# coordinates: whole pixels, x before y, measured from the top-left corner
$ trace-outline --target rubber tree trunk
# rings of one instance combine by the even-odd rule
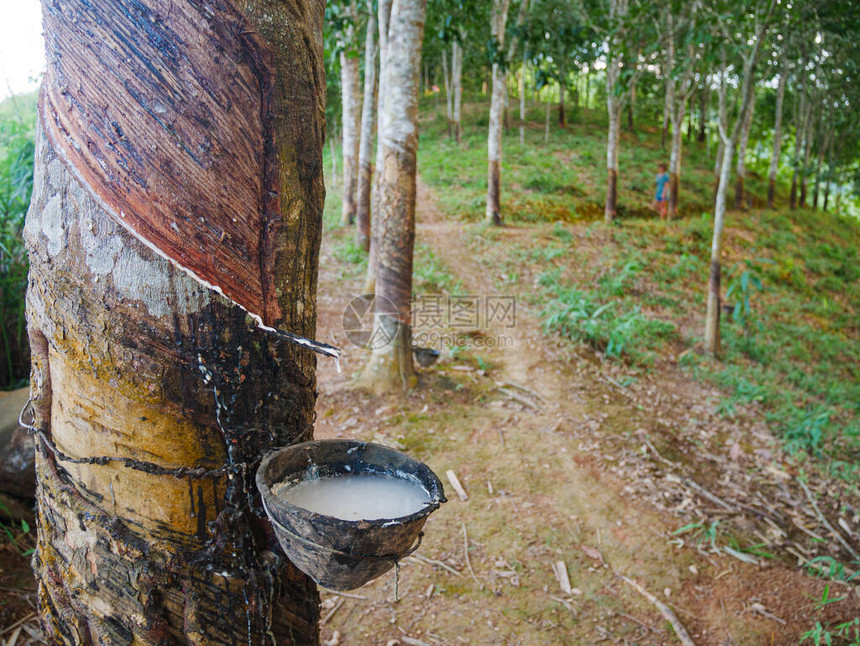
[[[605,222],[611,222],[615,219],[617,211],[618,152],[619,148],[620,123],[621,117],[621,103],[613,94],[608,93],[607,99],[609,119],[607,141],[607,191],[605,205]]]
[[[452,44],[452,71],[453,99],[454,103],[453,110],[453,126],[456,143],[460,143],[462,135],[461,115],[462,97],[462,71],[463,49],[461,44],[455,40]]]
[[[782,136],[782,124],[783,108],[786,84],[788,75],[787,70],[783,70],[780,75],[777,92],[775,111],[775,117],[772,154],[769,170],[768,183],[767,208],[772,209],[774,205],[776,185],[776,180],[778,171]]]
[[[500,207],[501,158],[502,152],[502,122],[506,91],[506,69],[497,63],[493,63],[491,74],[491,99],[489,115],[488,140],[488,173],[486,207],[486,220],[494,225],[501,225],[502,221]],[[497,41],[499,49],[503,47],[510,0],[493,0],[491,12],[491,36]]]
[[[809,162],[815,130],[811,122],[811,117],[810,122],[806,129],[803,154],[802,169],[799,182],[800,186],[800,197],[799,204],[801,208],[805,208],[807,205],[808,181],[809,173]]]
[[[699,95],[699,130],[697,138],[698,143],[704,142],[706,138],[706,124],[707,116],[708,96],[710,91],[709,88],[704,85],[700,88]]]
[[[208,5],[152,0],[134,2],[45,0],[43,7],[48,67],[41,96],[33,197],[24,232],[31,262],[27,310],[33,356],[31,390],[34,422],[46,439],[37,439],[38,544],[33,560],[45,639],[52,644],[317,644],[319,609],[315,585],[288,562],[275,541],[253,486],[255,465],[265,450],[311,438],[315,397],[315,358],[308,350],[277,340],[241,307],[166,258],[174,258],[259,313],[267,324],[312,338],[316,324],[316,281],[324,190],[322,172],[325,91],[322,40],[322,0],[246,0]],[[127,460],[72,463],[55,455],[52,446],[74,460],[105,456]],[[176,237],[164,223],[173,213]]]
[[[548,99],[545,106],[545,124],[544,143],[548,143],[549,139],[550,125],[550,102]]]
[[[673,219],[677,214],[679,202],[679,189],[681,168],[682,146],[681,128],[680,125],[683,120],[685,115],[686,105],[686,101],[680,101],[671,112],[673,119],[669,168],[670,173],[669,200],[667,211],[667,215],[668,219]]]
[[[375,106],[376,66],[376,48],[375,44],[376,20],[371,3],[369,1],[365,45],[365,70],[360,138],[356,217],[356,241],[359,247],[368,252],[370,247],[371,227],[372,155],[373,133],[376,120]]]
[[[498,64],[494,64],[492,72],[492,89],[489,122],[488,149],[488,184],[486,206],[486,219],[494,225],[501,225],[502,221],[500,207],[501,155],[502,151],[502,113],[504,101],[505,85],[505,72]]]
[[[379,61],[379,72],[377,94],[377,116],[376,177],[373,187],[372,198],[371,239],[368,257],[368,266],[364,290],[364,294],[373,294],[375,290],[376,278],[378,266],[378,245],[379,238],[377,230],[378,224],[379,204],[382,180],[382,162],[383,158],[381,129],[381,121],[386,99],[385,77],[383,73],[386,64],[389,38],[389,24],[392,0],[378,0]]]
[[[626,95],[626,91],[619,96],[617,92],[621,76],[621,62],[617,51],[619,47],[616,36],[610,37],[607,41],[606,69],[605,74],[608,120],[607,145],[607,189],[605,205],[605,220],[608,224],[615,219],[617,212],[618,155],[619,146],[621,113]],[[610,0],[609,5],[610,19],[619,21],[623,23],[628,14],[629,5],[628,0]]]
[[[753,116],[755,103],[755,94],[753,92],[746,120],[741,130],[737,154],[736,176],[734,202],[734,208],[739,209],[743,207],[744,181],[746,173],[746,155]]]
[[[705,351],[712,356],[718,356],[720,352],[720,327],[719,323],[721,304],[720,286],[721,280],[721,261],[726,203],[726,196],[730,179],[731,163],[733,155],[732,142],[727,140],[724,144],[724,153],[721,166],[719,181],[714,212],[714,223],[707,297],[707,306],[705,336]]]
[[[561,74],[559,80],[559,93],[558,116],[558,123],[561,128],[566,128],[566,108],[565,101],[566,89],[566,84],[563,73]]]
[[[448,68],[446,51],[443,48],[442,53],[442,65],[445,91],[446,95],[446,108],[447,130],[448,138],[453,139],[452,123],[453,125],[453,101],[451,84],[451,79]]]
[[[418,80],[427,0],[399,0],[392,5],[387,50],[382,76],[387,96],[380,118],[380,136],[383,146],[380,170],[380,206],[375,219],[378,223],[374,243],[379,246],[372,354],[360,380],[361,385],[377,393],[410,388],[417,382],[412,361],[410,314],[414,244],[418,131]]]
[[[340,54],[342,102],[342,127],[343,185],[341,222],[346,225],[351,224],[355,221],[357,207],[358,165],[361,120],[360,103],[360,86],[359,63],[358,58],[348,56],[343,50]]]
[[[525,144],[526,93],[526,86],[525,82],[527,70],[527,56],[524,50],[522,66],[520,74],[519,83],[519,142],[521,146]]]
[[[829,146],[831,134],[827,131],[819,142],[814,185],[812,201],[812,208],[819,209],[819,192],[825,152]]]

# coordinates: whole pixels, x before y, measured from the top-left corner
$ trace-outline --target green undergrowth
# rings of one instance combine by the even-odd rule
[[[29,356],[24,309],[24,296],[27,282],[28,260],[21,235],[32,189],[35,130],[35,94],[15,97],[0,103],[0,363],[0,389],[14,388],[25,384],[29,373]]]

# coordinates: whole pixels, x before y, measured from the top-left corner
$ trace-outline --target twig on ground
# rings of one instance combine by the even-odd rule
[[[713,494],[697,483],[685,477],[682,482],[689,487],[705,498],[729,511],[735,511],[735,509],[725,501]]]
[[[433,566],[438,566],[455,575],[462,578],[463,574],[447,564],[439,560],[428,558],[419,554],[412,554],[409,558]]]
[[[0,635],[3,635],[11,631],[30,620],[37,617],[36,613],[32,613],[20,619],[11,625],[1,630],[0,631]]]
[[[498,385],[504,387],[510,387],[518,389],[526,393],[531,395],[540,401],[545,403],[546,399],[541,395],[535,391],[527,387],[513,382],[506,381],[504,382],[498,382]]]
[[[561,560],[553,563],[552,566],[553,571],[562,590],[568,596],[572,595],[572,591],[567,568],[565,561]]]
[[[542,407],[534,402],[530,399],[516,392],[504,387],[497,387],[497,390],[507,396],[507,397],[535,410],[535,411],[542,412]]]
[[[661,614],[672,626],[677,637],[684,646],[695,646],[686,629],[671,609],[665,604],[635,581],[623,575],[618,575],[622,580],[632,587],[657,608]]]
[[[453,470],[446,470],[446,476],[448,480],[451,485],[455,490],[459,498],[464,502],[468,500],[468,496],[465,490]]]
[[[406,636],[401,637],[401,639],[404,643],[410,646],[431,646],[428,643],[417,639]]]
[[[860,556],[826,518],[821,511],[818,506],[807,486],[799,477],[798,481],[812,506],[818,518],[824,525],[838,540],[852,556],[856,560],[860,560]]]
[[[340,598],[335,604],[334,606],[321,621],[321,625],[325,625],[334,615],[338,611],[345,601],[345,598]]]
[[[468,536],[466,526],[463,522],[462,527],[464,539],[464,555],[466,564],[469,572],[474,581],[478,584],[481,590],[483,590],[483,584],[479,580],[475,574],[473,569],[471,565],[468,553]]]
[[[321,587],[322,591],[338,596],[343,597],[360,600],[367,600],[367,597],[333,590],[326,588]]]

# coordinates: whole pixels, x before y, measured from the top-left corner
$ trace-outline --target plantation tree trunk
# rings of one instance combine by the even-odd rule
[[[502,113],[504,108],[506,89],[506,73],[505,68],[497,63],[492,63],[491,98],[489,117],[488,142],[488,182],[486,202],[486,219],[494,225],[501,225],[500,196],[502,142]],[[493,0],[491,15],[491,34],[501,50],[504,43],[505,30],[510,0]]]
[[[699,130],[697,138],[698,143],[704,142],[706,138],[706,123],[709,87],[704,86],[700,88],[699,95]]]
[[[380,207],[376,217],[378,224],[375,243],[379,245],[373,339],[372,354],[360,380],[362,385],[377,393],[413,387],[416,380],[412,360],[410,314],[415,227],[416,169],[418,137],[418,96],[417,92],[426,6],[426,0],[396,0],[391,9],[388,50],[382,74],[384,86],[388,95],[380,119],[380,138],[383,143],[383,162],[380,168]]]
[[[549,98],[545,105],[545,130],[544,143],[548,143],[549,139],[550,125],[550,103]]]
[[[629,132],[634,132],[634,114],[635,92],[635,87],[631,88],[630,97],[626,104],[627,122],[627,128]]]
[[[384,70],[387,62],[387,58],[389,35],[389,21],[392,4],[392,0],[378,0],[379,63],[379,73],[377,87],[377,125],[376,170],[371,199],[372,205],[371,230],[371,238],[368,256],[368,266],[363,294],[375,294],[376,279],[378,264],[378,253],[379,241],[378,226],[382,180],[382,163],[383,159],[382,140],[380,129],[382,117],[386,99],[386,91]]]
[[[800,207],[804,209],[807,205],[808,179],[809,160],[814,139],[814,126],[810,123],[806,130],[804,141],[803,157],[799,183],[800,185]]]
[[[618,157],[620,130],[620,120],[625,101],[629,94],[629,88],[635,86],[635,77],[639,71],[634,72],[634,78],[629,81],[628,89],[618,93],[621,77],[621,59],[618,53],[619,45],[616,35],[608,39],[606,45],[606,86],[608,121],[607,146],[607,191],[605,205],[605,220],[608,224],[615,219],[617,211]],[[628,0],[610,0],[609,5],[610,19],[614,21],[622,21],[627,17],[629,6]]]
[[[720,71],[720,82],[718,88],[719,114],[719,135],[723,145],[723,152],[714,210],[714,221],[708,289],[706,320],[705,325],[705,352],[715,357],[720,353],[720,294],[721,260],[724,220],[726,208],[726,199],[734,148],[741,135],[741,131],[745,128],[754,98],[754,75],[762,40],[766,31],[767,20],[758,32],[750,52],[744,57],[740,75],[741,83],[741,104],[730,137],[724,124],[728,123],[726,68],[725,58]]]
[[[687,111],[687,103],[692,86],[692,66],[688,63],[679,83],[673,76],[675,56],[674,36],[668,42],[667,63],[666,95],[669,108],[669,116],[672,129],[672,134],[669,170],[670,179],[669,186],[669,198],[666,215],[668,219],[674,218],[677,213],[679,201],[679,190],[682,150],[682,137],[681,127]],[[693,48],[689,47],[687,52],[688,60],[693,58]]]
[[[527,70],[527,56],[524,50],[522,66],[520,73],[519,84],[519,142],[521,146],[525,144],[526,93],[526,86],[525,82]]]
[[[661,128],[661,150],[665,150],[668,138],[671,108],[674,102],[673,90],[674,88],[674,80],[671,75],[671,63],[673,56],[672,52],[673,48],[671,39],[669,45],[669,53],[667,57],[666,67],[663,71],[663,75],[666,80]]]
[[[676,217],[679,203],[679,184],[681,168],[682,141],[680,124],[684,117],[684,113],[686,108],[686,102],[682,101],[672,110],[673,117],[672,136],[669,169],[670,173],[669,194],[669,201],[667,211],[668,220]]]
[[[342,107],[342,138],[343,172],[342,223],[346,225],[354,223],[357,209],[358,170],[361,120],[360,103],[360,82],[359,61],[357,57],[348,56],[345,51],[340,52]],[[347,27],[346,38],[348,42],[353,41],[355,29],[352,24]],[[350,4],[350,12],[354,22],[357,22],[357,12],[354,1]]]
[[[744,182],[746,171],[746,153],[753,116],[755,101],[755,93],[753,93],[746,119],[742,128],[738,145],[734,202],[734,208],[739,209],[743,207]]]
[[[442,55],[442,65],[445,91],[446,95],[446,114],[448,139],[453,138],[452,128],[453,118],[453,98],[451,92],[451,85],[447,62],[447,55],[445,50],[443,48]]]
[[[725,214],[726,210],[726,196],[730,179],[731,161],[733,156],[732,143],[729,139],[724,138],[724,153],[720,171],[720,175],[714,211],[714,224],[708,285],[707,306],[705,336],[705,351],[712,356],[718,356],[720,351],[720,321],[721,299],[720,289],[721,277],[721,260]]]
[[[561,128],[566,128],[566,111],[565,106],[566,84],[563,73],[559,75],[559,94],[558,117],[558,123]]]
[[[822,138],[819,142],[814,185],[812,203],[813,208],[819,209],[819,191],[825,151],[830,145],[831,136],[832,132],[828,129]]]
[[[454,96],[453,119],[453,126],[456,143],[460,143],[462,134],[461,117],[462,95],[462,70],[463,50],[461,44],[455,40],[452,44],[452,81]]]
[[[776,184],[776,180],[778,171],[782,136],[782,124],[783,108],[786,84],[788,76],[787,69],[783,69],[780,75],[777,92],[773,141],[773,147],[769,171],[768,182],[767,207],[771,209],[774,207]]]
[[[330,137],[329,141],[331,158],[332,186],[337,185],[337,157],[335,153],[335,142],[337,138],[337,132],[335,131]]]
[[[507,72],[504,66],[493,63],[492,72],[492,89],[488,143],[488,185],[486,205],[486,219],[494,225],[500,225],[502,221],[500,206],[502,140],[500,119],[502,111],[507,109]],[[496,41],[500,50],[504,44],[505,30],[510,0],[494,0],[491,15],[491,34]],[[524,23],[530,0],[521,0],[516,22],[517,28],[521,28]],[[505,60],[510,62],[516,53],[518,37],[514,36],[510,40]]]
[[[375,110],[376,62],[376,48],[375,43],[376,19],[373,13],[372,3],[368,1],[368,15],[365,44],[365,71],[361,120],[356,218],[356,242],[365,252],[369,251],[371,232],[371,210],[372,170],[371,166],[373,135],[376,118]]]
[[[324,190],[322,172],[325,91],[322,39],[323,2],[314,0],[246,0],[208,5],[145,0],[126,6],[107,1],[46,0],[43,7],[48,67],[41,95],[33,194],[24,232],[31,262],[26,309],[33,355],[31,392],[37,448],[38,544],[33,558],[44,636],[50,644],[317,644],[319,609],[315,584],[291,565],[276,543],[254,487],[254,468],[265,450],[311,438],[315,399],[315,359],[309,350],[282,342],[210,283],[259,314],[267,325],[312,337],[316,326],[315,294]],[[209,283],[200,282],[166,257],[172,257]]]
[[[620,101],[610,94],[607,99],[609,116],[607,144],[607,192],[605,204],[605,222],[612,222],[616,216],[617,210],[617,192],[618,160],[621,108]]]
[[[834,139],[831,139],[831,144],[829,147],[828,151],[827,172],[825,177],[823,203],[822,208],[824,211],[828,211],[828,206],[831,187],[831,183],[833,178],[833,168],[834,148],[842,148],[838,145],[834,147],[833,143]]]

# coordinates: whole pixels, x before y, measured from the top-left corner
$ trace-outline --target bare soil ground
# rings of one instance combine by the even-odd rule
[[[503,294],[518,296],[516,328],[485,327],[468,333],[485,346],[447,354],[423,373],[418,387],[406,394],[374,399],[351,386],[365,358],[344,336],[340,319],[347,303],[357,295],[364,277],[347,274],[333,253],[336,243],[351,232],[340,229],[325,234],[320,274],[318,338],[345,349],[344,373],[338,374],[331,362],[320,361],[317,438],[356,438],[395,446],[428,463],[442,477],[450,501],[428,520],[422,549],[401,563],[396,600],[394,575],[381,578],[348,596],[323,591],[323,638],[330,644],[593,644],[679,644],[667,618],[623,577],[636,581],[670,609],[697,644],[797,644],[816,621],[836,623],[860,617],[860,599],[856,587],[831,581],[828,597],[845,597],[838,603],[820,604],[827,580],[810,576],[800,566],[816,556],[829,554],[850,561],[822,522],[754,407],[727,421],[714,412],[721,393],[688,377],[672,355],[660,359],[652,371],[630,383],[625,366],[543,334],[525,297],[533,287],[527,273]],[[495,264],[507,245],[545,234],[539,227],[505,227],[493,245],[472,246],[461,222],[442,221],[427,187],[419,186],[417,234],[462,282],[464,295],[498,295]],[[854,530],[857,520],[838,489],[811,479],[810,494],[818,496],[819,513]],[[453,469],[469,494],[466,501],[459,500],[443,474]],[[556,572],[561,561],[567,569],[571,591],[563,590]],[[511,336],[509,347],[487,347],[486,339]]]

